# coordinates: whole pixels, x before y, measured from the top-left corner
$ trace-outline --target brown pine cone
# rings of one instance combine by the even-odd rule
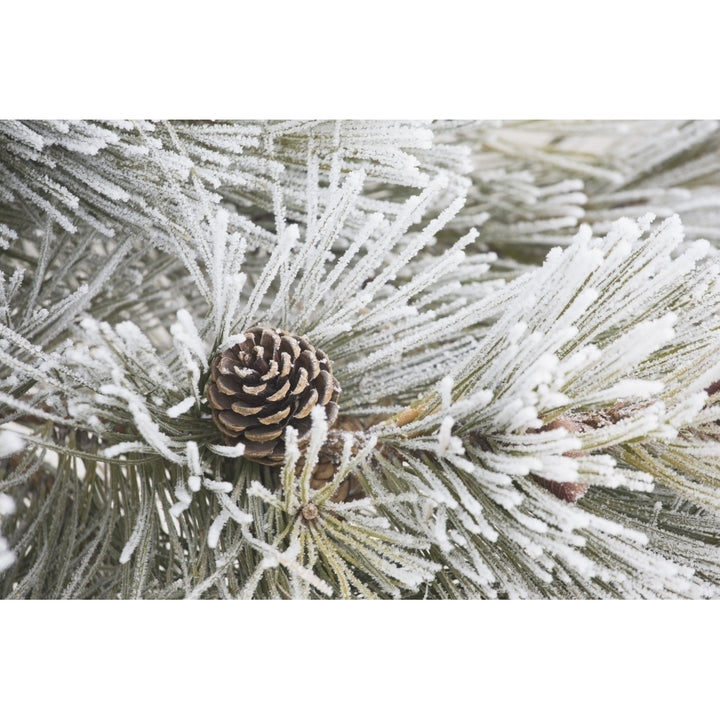
[[[533,475],[533,479],[541,486],[549,491],[558,498],[569,503],[575,503],[587,493],[589,485],[585,483],[559,482],[545,479],[539,476]]]
[[[575,503],[587,493],[590,486],[586,483],[557,482],[532,474],[533,479],[541,486],[549,491],[558,498],[569,503]],[[568,418],[560,417],[543,426],[540,431],[544,431],[553,430],[561,427],[573,434],[584,431],[582,425]],[[571,451],[564,454],[569,457],[580,457],[587,454],[581,451]]]
[[[316,405],[325,406],[328,424],[332,425],[337,417],[340,387],[333,375],[331,362],[325,353],[316,349],[306,340],[279,329],[254,326],[245,332],[245,340],[215,356],[211,363],[211,375],[206,391],[214,422],[223,434],[226,444],[233,445],[242,442],[245,446],[244,456],[265,465],[283,464],[285,451],[284,432],[288,424],[298,431],[298,442],[301,447],[309,441],[311,425],[310,413]]]
[[[331,481],[341,463],[343,448],[345,441],[343,431],[353,433],[355,440],[351,450],[351,456],[355,456],[361,447],[364,428],[360,421],[350,416],[343,416],[338,419],[337,427],[329,432],[326,442],[320,450],[317,463],[310,479],[310,487],[315,490],[322,488]],[[335,503],[354,500],[365,497],[365,493],[359,481],[352,475],[348,475],[335,492],[331,499]],[[305,461],[301,459],[297,469],[298,474],[302,472]]]

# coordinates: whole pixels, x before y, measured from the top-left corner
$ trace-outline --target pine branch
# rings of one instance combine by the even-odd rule
[[[713,196],[719,180],[717,123],[418,123],[294,122],[4,123],[0,143],[0,359],[0,469],[0,594],[4,597],[708,597],[718,595],[718,378],[718,252],[711,245],[718,227]],[[263,428],[283,445],[277,466],[262,466],[243,433],[266,400],[259,385],[228,384],[223,393],[245,393],[237,411],[225,400],[239,434],[223,432],[212,403],[213,363],[255,327],[278,328],[322,351],[339,385],[339,412],[327,413],[327,379],[318,390],[293,368],[293,387],[303,399],[289,414],[274,404]],[[652,209],[661,219],[611,220]],[[267,397],[275,404],[285,391],[277,387]]]

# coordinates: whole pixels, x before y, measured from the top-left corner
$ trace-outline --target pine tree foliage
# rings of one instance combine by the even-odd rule
[[[9,598],[432,598],[717,597],[720,584],[720,176],[720,128],[716,122],[169,122],[5,122],[0,125],[0,594]],[[211,418],[206,393],[210,360],[256,326],[285,329],[328,354],[340,387],[340,416],[333,426],[318,405],[309,415],[311,432],[306,443],[288,426],[283,465],[269,468],[243,456],[244,444],[227,445]],[[338,493],[350,483],[357,491],[343,500]]]

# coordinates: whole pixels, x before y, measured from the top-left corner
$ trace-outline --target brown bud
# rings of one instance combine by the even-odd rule
[[[301,512],[304,519],[309,522],[314,520],[318,517],[319,513],[317,506],[312,503],[308,503],[302,507]]]

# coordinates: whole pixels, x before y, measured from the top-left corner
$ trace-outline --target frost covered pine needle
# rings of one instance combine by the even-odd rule
[[[0,596],[46,598],[593,598],[718,597],[720,584],[720,127],[716,121],[681,122],[119,121],[3,121],[0,125]]]

